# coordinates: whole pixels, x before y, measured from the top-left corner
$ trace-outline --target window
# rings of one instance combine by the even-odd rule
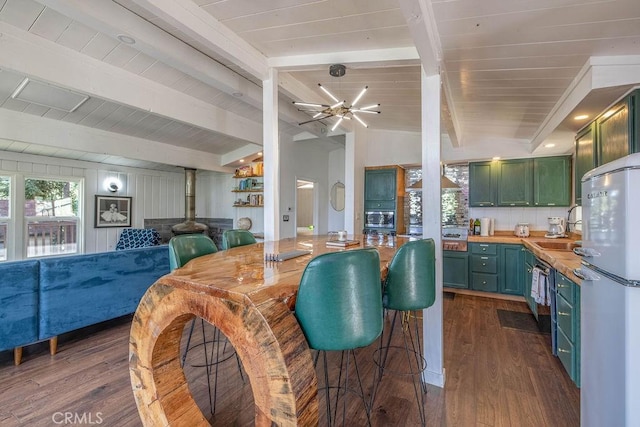
[[[78,253],[79,229],[80,217],[79,213],[80,199],[80,183],[76,181],[47,179],[31,179],[25,179],[25,197],[26,243],[27,258],[51,255],[69,254]]]
[[[7,243],[8,223],[10,219],[11,211],[10,207],[11,185],[11,179],[6,176],[0,176],[0,261],[7,261]]]

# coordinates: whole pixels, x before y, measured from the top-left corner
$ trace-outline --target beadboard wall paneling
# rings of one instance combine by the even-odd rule
[[[95,195],[112,195],[132,197],[132,228],[144,228],[144,218],[165,218],[184,217],[184,174],[180,172],[169,172],[101,164],[96,163],[10,152],[0,151],[0,174],[10,175],[20,180],[26,177],[40,176],[50,178],[82,178],[84,202],[82,206],[83,226],[81,239],[84,253],[91,253],[109,251],[114,249],[122,228],[95,228]],[[104,188],[104,180],[116,176],[122,183],[122,187],[117,193],[111,193]],[[21,259],[22,247],[17,247],[15,259]],[[22,210],[17,207],[15,215],[22,215]],[[25,188],[20,184],[19,189]]]

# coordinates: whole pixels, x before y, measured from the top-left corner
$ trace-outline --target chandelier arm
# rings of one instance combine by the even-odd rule
[[[323,120],[327,118],[332,117],[332,115],[325,115],[325,116],[314,119],[313,119],[299,123],[299,125],[303,125],[309,123]]]

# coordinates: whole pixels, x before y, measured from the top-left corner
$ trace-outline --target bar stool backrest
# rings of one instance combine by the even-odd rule
[[[296,300],[295,312],[310,347],[317,350],[347,350],[367,346],[381,334],[383,313],[380,277],[380,261],[378,252],[372,248],[368,248],[322,254],[311,260],[303,273]]]
[[[225,230],[222,237],[223,249],[230,249],[235,247],[247,245],[252,244],[257,242],[255,238],[252,233],[246,230],[238,229],[234,229],[232,230]]]
[[[435,245],[433,239],[423,239],[408,242],[401,246],[396,253],[390,264],[384,285],[383,306],[387,309],[405,311],[424,309],[430,307],[435,301]]]
[[[184,266],[188,261],[201,256],[217,252],[218,250],[212,239],[205,235],[201,234],[185,234],[172,237],[169,242],[169,257],[171,270]]]

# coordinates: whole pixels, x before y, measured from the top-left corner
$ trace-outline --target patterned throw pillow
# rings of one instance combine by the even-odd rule
[[[154,229],[124,229],[121,234],[115,249],[120,250],[155,246],[160,244],[161,240],[160,234]]]

